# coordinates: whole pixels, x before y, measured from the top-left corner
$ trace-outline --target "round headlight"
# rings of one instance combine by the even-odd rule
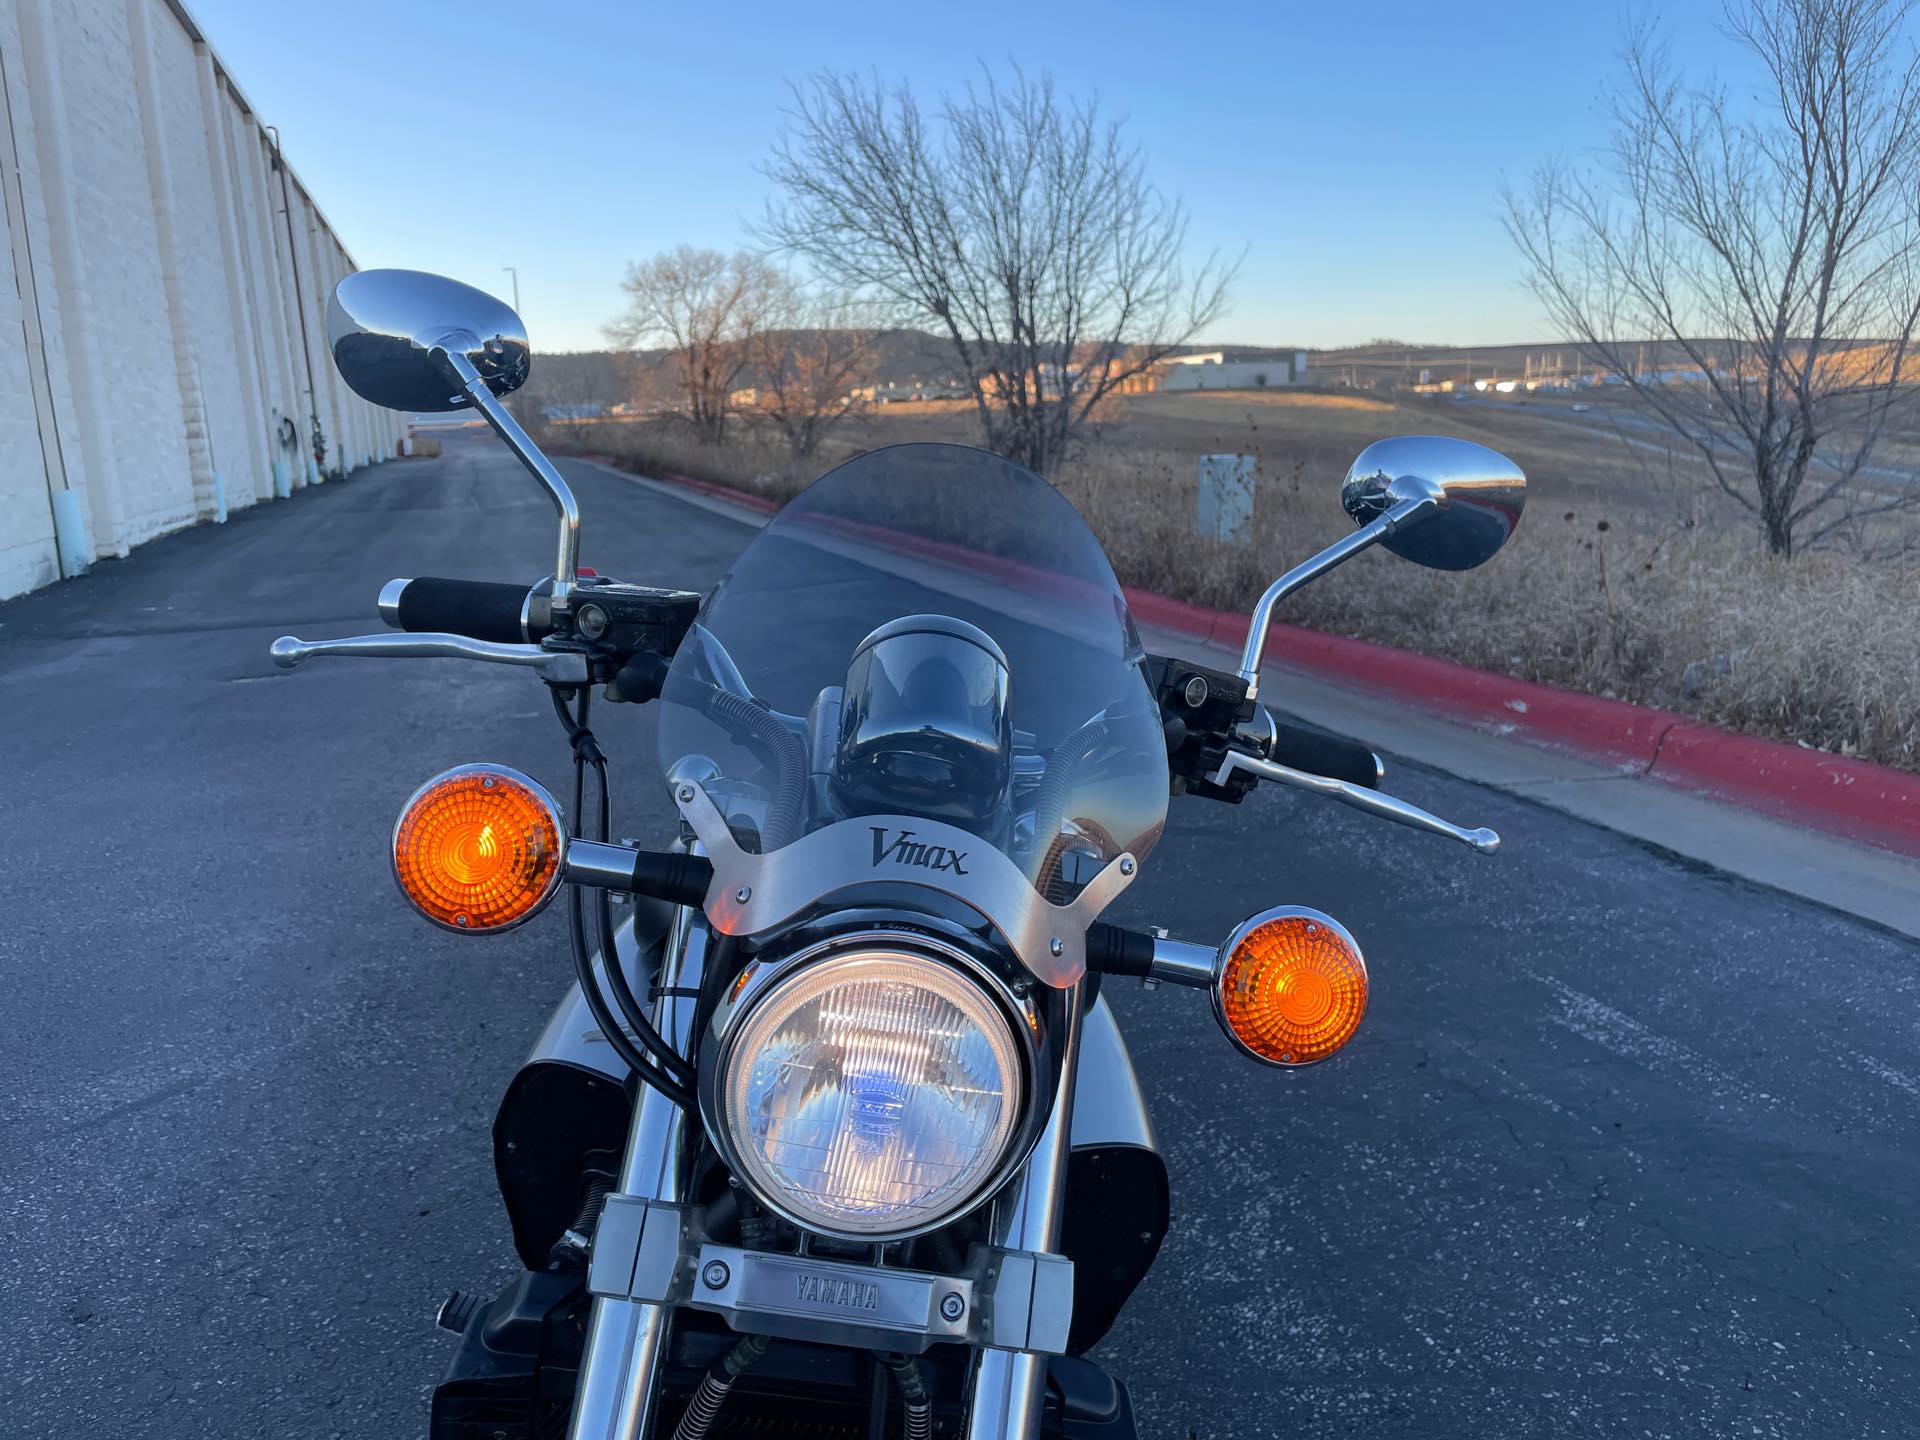
[[[741,1178],[772,1208],[809,1229],[850,1238],[877,1239],[925,1232],[968,1207],[1000,1173],[1023,1117],[1024,1071],[1011,1022],[980,981],[953,965],[906,950],[861,949],[808,963],[772,982],[728,1028],[716,1080],[717,1119]]]

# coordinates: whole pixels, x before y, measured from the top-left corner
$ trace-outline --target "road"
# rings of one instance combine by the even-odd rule
[[[1842,913],[1722,874],[1569,815],[1389,754],[1398,793],[1508,838],[1492,860],[1303,796],[1264,791],[1237,810],[1176,801],[1168,834],[1111,918],[1208,940],[1269,903],[1313,904],[1345,919],[1367,948],[1376,989],[1360,1038],[1329,1065],[1286,1076],[1241,1062],[1194,993],[1113,987],[1174,1173],[1175,1223],[1159,1264],[1099,1355],[1132,1385],[1144,1436],[1910,1436],[1920,1431],[1915,1195],[1920,1193],[1920,944]],[[420,780],[457,761],[498,758],[557,786],[566,754],[542,693],[521,673],[451,662],[324,662],[276,673],[267,641],[365,630],[378,585],[395,574],[535,575],[550,544],[548,502],[489,440],[463,435],[438,460],[395,463],[148,546],[84,579],[0,607],[0,768],[9,792],[0,845],[6,1125],[0,1136],[0,1201],[12,1262],[0,1276],[2,1435],[397,1436],[418,1433],[450,1343],[430,1319],[448,1287],[494,1287],[512,1266],[486,1139],[497,1095],[567,980],[557,912],[496,940],[466,941],[418,922],[394,895],[383,851],[396,807]],[[705,508],[570,462],[586,518],[584,559],[602,572],[696,588],[710,584],[751,532]],[[598,725],[620,780],[620,831],[662,833],[648,712],[624,711]]]

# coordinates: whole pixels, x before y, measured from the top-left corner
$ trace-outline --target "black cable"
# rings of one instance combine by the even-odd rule
[[[932,1400],[921,1366],[913,1357],[903,1354],[879,1353],[880,1360],[891,1372],[902,1394],[904,1413],[903,1440],[932,1440]]]
[[[605,977],[616,1006],[658,1064],[690,1091],[696,1084],[696,1069],[655,1028],[647,1011],[634,994],[619,961],[609,895],[604,889],[597,889],[594,901]],[[606,760],[588,727],[591,692],[583,687],[579,692],[577,713],[567,727],[576,753],[576,783],[575,806],[576,828],[584,812],[582,759],[594,766],[599,790],[599,841],[612,842],[610,785]],[[568,718],[563,703],[557,706],[565,722]]]
[[[692,1093],[671,1076],[661,1070],[633,1044],[607,1004],[599,988],[587,947],[580,887],[574,885],[570,898],[570,934],[577,979],[584,998],[602,1033],[619,1056],[639,1078],[684,1109],[692,1110],[696,1104]]]
[[[734,1384],[765,1352],[771,1343],[769,1337],[762,1335],[749,1335],[744,1337],[717,1363],[707,1372],[676,1426],[673,1440],[706,1440]]]
[[[644,1046],[656,1056],[664,1069],[690,1089],[695,1083],[697,1070],[659,1032],[629,984],[619,957],[609,893],[597,888],[594,902],[607,984],[616,1005],[629,1022]],[[600,823],[602,839],[607,841],[610,831],[610,806],[606,765],[603,759],[595,764],[601,794]]]
[[[707,708],[732,734],[758,743],[771,760],[774,785],[761,835],[761,852],[771,852],[797,838],[807,793],[809,762],[805,742],[765,706],[715,687],[707,698]]]
[[[594,972],[587,944],[582,886],[569,886],[569,933],[577,979],[586,1003],[611,1047],[638,1077],[684,1109],[693,1110],[696,1103],[691,1085],[635,1046],[607,1003]],[[594,762],[601,777],[603,826],[611,810],[604,779],[604,758],[585,724],[589,694],[581,691],[579,722],[570,713],[558,688],[553,690],[554,704],[573,744],[575,761],[572,831],[575,838],[585,838],[583,820],[586,765]],[[626,1018],[643,1022],[632,1027],[650,1047],[654,1042],[685,1065],[685,1061],[667,1046],[633,1000],[634,1012]],[[615,951],[605,952],[604,970],[618,991],[625,990],[627,999],[633,1001]]]

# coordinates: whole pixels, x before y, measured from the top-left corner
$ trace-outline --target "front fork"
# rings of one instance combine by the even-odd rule
[[[569,1434],[570,1440],[643,1440],[651,1431],[669,1315],[667,1305],[595,1295],[592,1303]],[[619,1193],[672,1203],[681,1203],[686,1179],[688,1136],[687,1113],[657,1090],[641,1086],[619,1179]],[[708,921],[697,908],[681,907],[663,951],[653,1023],[683,1056],[692,1057],[698,991],[712,939]]]
[[[645,1440],[653,1425],[669,1317],[667,1305],[597,1295],[593,1300],[568,1440]],[[1009,1250],[1057,1252],[1069,1157],[1083,1006],[1081,985],[1070,991],[1061,1078],[1050,1117],[1025,1167],[996,1203],[992,1241]],[[970,1382],[968,1440],[1038,1435],[1049,1358],[1041,1352],[982,1348]],[[689,1136],[686,1113],[652,1088],[642,1087],[620,1173],[620,1193],[676,1204],[685,1200]],[[663,954],[654,1024],[684,1056],[692,1056],[697,994],[712,940],[706,917],[695,908],[681,909]]]

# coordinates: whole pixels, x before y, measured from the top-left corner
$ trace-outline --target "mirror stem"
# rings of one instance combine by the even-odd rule
[[[540,480],[555,504],[560,521],[551,604],[555,610],[566,610],[577,581],[580,520],[576,499],[566,481],[486,384],[484,379],[459,349],[441,345],[435,350],[459,379],[464,394],[526,468]]]
[[[1430,512],[1437,502],[1433,497],[1423,496],[1402,502],[1359,529],[1284,573],[1267,589],[1254,608],[1238,674],[1247,684],[1246,699],[1257,698],[1259,670],[1274,609],[1281,600],[1372,546],[1416,518]]]

